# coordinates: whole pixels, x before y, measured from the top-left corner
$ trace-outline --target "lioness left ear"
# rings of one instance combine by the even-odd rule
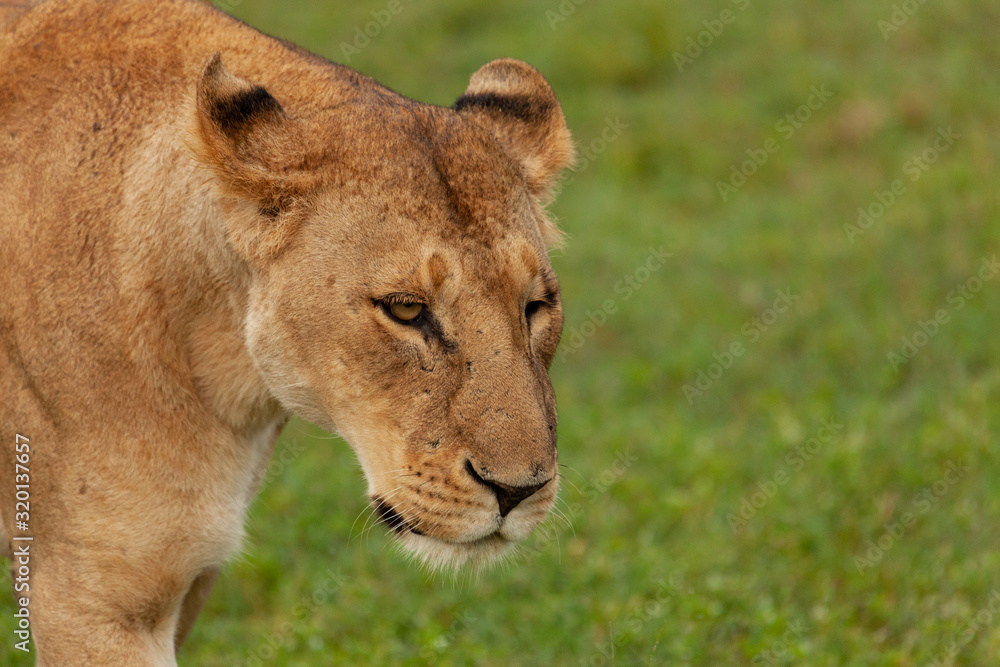
[[[196,142],[192,147],[200,159],[214,170],[230,240],[234,246],[252,260],[264,260],[274,255],[281,249],[296,227],[298,200],[309,187],[310,175],[288,162],[301,153],[293,124],[275,98],[263,87],[232,75],[224,66],[219,53],[215,53],[205,66],[196,89]]]
[[[491,132],[509,155],[522,165],[530,193],[544,202],[549,199],[560,172],[572,163],[574,154],[571,138],[560,106],[550,86],[541,74],[527,63],[513,59],[500,59],[488,63],[472,75],[468,88],[453,106],[456,111],[471,118]]]

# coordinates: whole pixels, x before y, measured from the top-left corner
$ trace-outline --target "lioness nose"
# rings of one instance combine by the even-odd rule
[[[467,461],[465,470],[478,482],[491,489],[497,497],[500,515],[505,518],[515,507],[547,484],[551,478],[537,484],[525,486],[513,486],[485,479],[477,472],[471,461]]]

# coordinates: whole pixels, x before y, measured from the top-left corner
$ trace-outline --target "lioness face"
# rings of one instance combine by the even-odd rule
[[[315,118],[298,130],[323,143],[323,159],[308,175],[309,186],[272,206],[246,206],[243,194],[234,194],[226,212],[236,245],[251,237],[265,252],[246,246],[254,267],[247,330],[249,348],[270,389],[287,409],[341,434],[355,450],[365,473],[373,510],[412,552],[434,566],[489,562],[527,536],[553,505],[558,485],[555,402],[548,373],[563,323],[559,287],[548,258],[545,239],[554,233],[538,202],[555,162],[560,169],[570,157],[568,138],[558,106],[541,77],[521,63],[503,60],[479,71],[455,109],[442,109],[400,100],[366,99],[328,119],[328,136],[323,137]],[[274,132],[287,148],[291,115],[265,101],[254,122],[273,114]],[[222,71],[221,96],[237,88],[238,80]],[[520,93],[523,105],[512,119],[504,107]],[[554,108],[562,134],[531,123],[551,123]],[[477,85],[501,82],[500,94],[477,90]],[[242,147],[255,141],[243,124]],[[249,235],[235,226],[265,225]]]

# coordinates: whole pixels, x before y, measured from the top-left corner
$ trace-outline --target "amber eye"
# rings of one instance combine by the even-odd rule
[[[411,323],[417,321],[423,314],[425,307],[422,303],[389,303],[388,308],[391,315],[399,321],[406,323]]]

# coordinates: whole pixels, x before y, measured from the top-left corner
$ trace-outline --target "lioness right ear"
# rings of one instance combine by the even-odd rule
[[[559,173],[573,162],[574,149],[561,107],[552,89],[542,75],[527,63],[513,59],[499,59],[486,64],[473,74],[465,93],[455,102],[453,109],[471,118],[491,132],[511,157],[520,164],[524,172],[528,187],[532,194],[543,201],[549,198]]]
[[[214,170],[230,238],[234,245],[252,259],[263,259],[276,254],[295,227],[297,203],[309,184],[307,175],[283,164],[297,153],[291,123],[280,104],[265,88],[230,74],[223,64],[219,53],[214,53],[205,66],[196,89],[196,123],[197,145],[193,147],[198,157]]]
[[[574,161],[574,149],[562,110],[550,86],[541,74],[527,63],[513,59],[499,59],[486,64],[473,74],[466,91],[455,103],[453,108],[489,131],[498,141],[509,156],[521,166],[529,192],[542,205],[552,199],[555,184],[560,173]],[[540,232],[548,247],[556,247],[562,244],[563,235],[554,222],[540,209],[538,213]]]

